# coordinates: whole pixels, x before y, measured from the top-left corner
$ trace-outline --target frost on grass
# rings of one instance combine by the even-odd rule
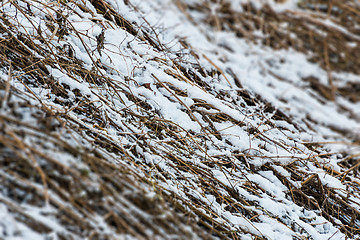
[[[259,239],[356,239],[360,237],[360,183],[357,173],[360,164],[359,33],[359,5],[354,1],[323,3],[319,1],[251,1],[130,0],[31,1],[1,1],[0,30],[0,167],[1,182],[0,201],[0,239]]]

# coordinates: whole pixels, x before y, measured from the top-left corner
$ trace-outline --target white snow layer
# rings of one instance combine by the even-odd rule
[[[223,139],[212,138],[213,144],[206,145],[209,149],[205,152],[197,151],[197,156],[209,157],[219,155],[231,157],[235,150],[260,157],[271,154],[273,158],[259,158],[247,160],[254,166],[260,166],[270,161],[280,163],[275,169],[279,174],[289,178],[289,174],[281,165],[291,162],[294,157],[304,159],[313,153],[298,143],[312,141],[320,142],[347,141],[333,131],[329,130],[328,126],[360,134],[360,123],[342,113],[335,104],[328,102],[323,103],[314,98],[309,89],[303,87],[302,78],[315,76],[322,82],[327,83],[327,73],[316,64],[309,62],[303,54],[290,50],[276,51],[238,38],[231,32],[207,32],[207,27],[200,24],[196,25],[180,12],[172,0],[154,0],[150,1],[130,0],[139,12],[134,11],[121,0],[107,0],[117,11],[129,21],[148,28],[156,25],[153,35],[169,48],[165,51],[160,51],[144,43],[137,37],[131,35],[122,28],[105,29],[105,43],[100,55],[96,48],[97,44],[96,39],[103,29],[89,18],[98,18],[106,22],[100,15],[94,16],[84,13],[73,4],[74,9],[83,14],[75,14],[69,10],[69,19],[76,30],[83,34],[81,42],[77,35],[71,34],[57,43],[56,36],[52,44],[69,44],[74,49],[76,57],[84,62],[86,68],[91,69],[94,58],[112,70],[104,72],[120,83],[125,83],[125,76],[131,77],[133,82],[128,83],[132,93],[140,99],[146,101],[164,120],[168,120],[176,124],[186,131],[201,135],[203,126],[209,125],[198,115],[191,116],[187,110],[200,101],[213,106],[208,112],[225,113],[248,127],[255,126],[269,139],[284,143],[282,148],[271,146],[262,146],[263,142],[256,138],[248,135],[247,129],[229,122],[214,123],[214,128],[223,135]],[[271,171],[243,174],[234,169],[233,172],[209,168],[209,173],[221,184],[235,189],[242,198],[258,203],[256,204],[269,215],[260,215],[260,222],[253,223],[243,215],[232,213],[219,204],[211,194],[207,195],[199,188],[193,190],[193,195],[210,206],[218,214],[218,218],[234,229],[241,228],[255,234],[259,234],[271,239],[292,239],[296,237],[307,237],[318,240],[323,239],[345,239],[345,235],[335,226],[315,211],[308,211],[289,200],[284,192],[288,189]],[[166,73],[177,52],[181,52],[189,62],[195,62],[189,51],[181,46],[177,39],[185,39],[200,58],[198,62],[209,70],[214,68],[208,59],[221,69],[232,69],[244,87],[294,118],[299,126],[308,129],[303,120],[309,116],[317,121],[320,127],[314,132],[309,131],[301,133],[285,121],[275,121],[276,126],[289,129],[286,134],[277,128],[271,129],[264,124],[265,119],[258,118],[252,108],[244,109],[230,102],[236,98],[237,87],[234,79],[227,73],[217,79],[199,77],[213,88],[214,92],[222,90],[228,92],[228,99],[220,99],[196,84],[180,80]],[[40,235],[13,217],[4,204],[0,201],[0,239],[47,239],[48,236]],[[58,83],[68,85],[71,90],[77,89],[101,107],[120,124],[123,118],[113,110],[101,104],[101,89],[92,88],[90,84],[73,79],[55,67],[48,67],[49,72]],[[346,188],[342,182],[311,164],[303,168],[318,175],[323,184],[339,190],[339,194]],[[156,165],[171,175],[177,176],[170,164],[157,156],[144,151],[144,159],[137,160]],[[24,25],[24,33],[34,29],[27,19],[10,4],[6,4],[2,10]],[[288,1],[284,4],[279,4],[274,1],[267,1],[276,11],[294,10],[298,1]],[[114,96],[114,107],[118,109],[129,108],[137,111],[132,101],[123,96],[121,101]],[[266,191],[257,196],[248,192],[241,185],[248,180],[256,184]],[[32,21],[42,28],[44,34],[51,35],[43,20],[43,12],[34,8],[40,14],[33,16]],[[167,184],[161,185],[166,189],[187,198],[183,188],[169,180]],[[131,140],[119,137],[114,129],[106,129],[106,133],[121,143],[128,144]],[[188,97],[175,97],[171,90],[161,86],[174,86],[186,92]],[[289,225],[295,224],[303,231],[295,232],[281,223],[276,218],[286,219]],[[354,150],[347,145],[329,145],[329,151]],[[359,106],[339,98],[355,113],[359,114]],[[43,91],[32,86],[33,91],[44,101],[49,101]],[[183,159],[197,165],[204,166],[200,160],[195,158]],[[240,3],[248,1],[238,0],[230,3],[241,12]],[[63,231],[58,223],[51,223],[49,227],[56,231]],[[148,129],[132,127],[129,132],[142,133]],[[283,82],[272,76],[269,71],[287,80]],[[28,213],[41,215],[41,210],[35,208]],[[259,8],[266,1],[252,1]],[[192,184],[196,184],[196,176],[188,174],[185,178],[195,178]],[[161,59],[170,64],[164,65],[153,59]],[[154,140],[153,145],[161,145],[161,141]],[[47,222],[45,217],[38,217],[39,221]],[[73,113],[74,120],[83,121]],[[64,159],[64,165],[70,165],[70,161]],[[85,0],[86,6],[91,8],[91,3]],[[83,123],[85,127],[92,128],[91,124]],[[248,207],[254,211],[260,211],[254,207]],[[143,151],[140,147],[136,149],[139,153]],[[111,88],[102,90],[112,92]],[[360,76],[351,76],[357,80]],[[228,61],[221,61],[222,57]]]

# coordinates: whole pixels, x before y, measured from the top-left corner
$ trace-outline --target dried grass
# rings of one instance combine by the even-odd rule
[[[211,11],[214,1],[209,1],[205,3],[199,3],[192,6],[186,6],[178,4],[184,12],[186,8],[196,10],[204,14],[204,21],[206,22],[216,30],[227,30],[236,33],[238,37],[243,37],[255,42],[260,42],[275,49],[287,49],[291,48],[304,53],[308,56],[311,61],[319,63],[329,73],[329,82],[327,86],[316,82],[312,84],[313,89],[319,92],[328,100],[334,101],[337,94],[350,98],[353,101],[358,101],[358,83],[348,83],[355,86],[351,91],[349,87],[341,87],[339,90],[335,83],[342,80],[333,78],[331,71],[341,71],[359,74],[360,58],[360,45],[359,31],[356,27],[360,22],[360,6],[351,0],[346,1],[338,0],[329,1],[311,0],[305,0],[299,1],[298,5],[300,8],[309,12],[296,12],[288,10],[280,13],[276,12],[268,5],[260,9],[255,8],[251,1],[243,5],[244,12],[237,12],[232,9],[229,1],[222,0],[218,4],[215,16]],[[260,30],[263,34],[263,38],[253,33]],[[331,24],[328,22],[332,22],[338,25]]]
[[[55,10],[57,16],[49,15],[47,26],[52,32],[52,36],[26,34],[19,30],[21,23],[14,25],[8,21],[6,13],[0,14],[0,66],[9,76],[8,82],[0,82],[0,90],[5,93],[1,98],[1,106],[8,111],[0,113],[0,161],[2,189],[7,189],[6,198],[0,199],[17,219],[39,233],[47,233],[51,231],[47,226],[39,222],[22,207],[23,202],[36,208],[48,204],[58,210],[53,216],[67,229],[65,233],[58,233],[59,239],[71,239],[75,237],[94,239],[113,239],[98,227],[93,225],[92,218],[95,214],[103,216],[107,225],[118,233],[129,234],[138,239],[147,239],[156,236],[166,239],[170,234],[190,239],[195,235],[204,238],[239,239],[241,234],[248,233],[255,239],[265,239],[239,227],[235,232],[229,225],[218,220],[216,212],[207,204],[192,196],[190,190],[199,187],[215,197],[217,202],[225,204],[227,210],[239,216],[244,216],[252,222],[259,222],[258,202],[250,202],[243,198],[232,188],[214,179],[207,169],[184,159],[196,156],[205,166],[217,168],[231,176],[232,170],[256,172],[260,170],[271,170],[288,188],[287,194],[296,204],[319,212],[349,237],[360,234],[360,227],[355,220],[360,218],[360,212],[350,204],[360,205],[350,198],[360,193],[360,183],[349,176],[359,165],[350,163],[356,156],[344,157],[343,167],[348,170],[341,173],[330,169],[317,159],[327,157],[317,153],[317,148],[323,144],[308,143],[307,147],[314,150],[314,155],[304,159],[294,157],[292,163],[282,167],[292,174],[290,178],[285,177],[273,167],[279,163],[265,164],[259,169],[249,164],[248,159],[267,158],[271,157],[242,152],[234,153],[230,156],[208,156],[205,142],[211,142],[212,135],[220,140],[224,136],[213,127],[214,122],[228,122],[248,129],[249,137],[260,139],[268,144],[287,149],[292,147],[268,138],[254,126],[248,126],[219,111],[216,106],[199,101],[189,108],[183,105],[190,117],[201,125],[196,116],[200,114],[209,125],[202,127],[202,135],[192,133],[154,113],[145,101],[133,95],[126,84],[118,83],[101,72],[108,68],[99,64],[92,56],[92,50],[83,45],[93,62],[93,71],[85,69],[72,48],[66,45],[62,48],[52,46],[54,37],[61,39],[69,33],[83,39],[60,9],[68,8],[67,1],[57,1],[44,6],[44,12],[50,9]],[[267,36],[260,41],[276,49],[292,47],[310,55],[327,70],[347,71],[359,74],[360,58],[359,48],[353,49],[342,42],[360,42],[349,22],[353,21],[360,22],[358,6],[351,5],[351,1],[331,1],[322,4],[327,8],[316,9],[303,0],[300,7],[314,10],[312,15],[302,15],[290,12],[276,13],[267,6],[257,11],[249,3],[244,13],[234,13],[224,1],[218,15],[209,17],[209,24],[218,30],[227,29],[251,40],[256,40],[252,32],[260,28]],[[122,126],[113,121],[106,113],[79,91],[73,90],[76,102],[69,98],[69,86],[56,82],[47,70],[47,66],[58,68],[72,78],[84,80],[97,89],[105,89],[121,100],[120,92],[134,103],[143,116],[129,109],[115,109],[110,99],[99,96],[107,108],[128,119]],[[106,23],[102,23],[104,28],[120,27],[136,37],[141,30],[141,40],[160,51],[166,51],[166,47],[144,29],[130,23],[103,0],[91,2],[98,13],[104,16]],[[300,170],[298,164],[303,161],[310,161],[345,183],[350,190],[341,196],[334,189],[323,185],[316,174],[311,175]],[[120,145],[106,131],[111,127],[145,151],[162,158],[170,168],[176,171],[173,176],[160,167],[136,161],[137,157],[142,157],[132,145]],[[192,68],[197,72],[185,71],[180,62],[174,61],[175,68],[168,70],[168,74],[182,81],[201,86],[203,91],[210,92],[211,88],[198,77],[214,75],[195,63]],[[323,86],[315,80],[310,80],[315,90],[329,100],[334,100],[335,93],[347,96],[354,101],[359,100],[352,88],[336,88],[332,80],[328,86]],[[159,86],[165,89],[179,102],[186,93],[153,75]],[[255,97],[245,90],[238,92],[246,107],[266,105],[260,97]],[[44,104],[30,89],[35,86],[47,90],[57,105]],[[161,185],[168,181],[179,184],[179,188],[188,190],[189,201],[175,192],[170,192]],[[294,126],[293,121],[278,109],[272,120],[266,119],[259,108],[257,114],[270,127],[273,120],[281,119]],[[266,191],[253,182],[249,181],[242,186],[250,193],[259,196]],[[347,34],[323,23],[321,18],[331,18],[354,35]],[[70,167],[55,157],[61,152],[82,164]],[[179,8],[186,13],[189,8],[208,12],[207,5],[187,6],[178,0]],[[18,5],[16,1],[3,1],[2,4],[13,4],[24,16],[31,16],[31,10]],[[127,126],[145,126],[150,132],[140,134],[123,129]],[[103,36],[98,35],[96,51],[100,52],[104,48]],[[15,79],[23,84],[23,89],[9,85],[10,79]],[[207,56],[217,75],[226,75]],[[22,112],[31,112],[31,117],[35,122],[25,122]],[[85,5],[74,2],[82,11],[94,14]],[[290,180],[303,182],[301,188],[294,186]],[[157,194],[154,198],[146,193],[152,188]],[[153,138],[159,140],[157,146],[150,145]],[[296,232],[301,226],[287,226]],[[207,157],[200,156],[194,149],[204,153]],[[186,172],[198,179],[188,179]],[[318,30],[328,33],[324,37]],[[74,118],[73,113],[84,118]],[[268,104],[268,111],[275,110]],[[333,11],[335,6],[342,11]],[[291,37],[290,33],[296,34],[296,38]],[[286,22],[286,28],[279,27]]]

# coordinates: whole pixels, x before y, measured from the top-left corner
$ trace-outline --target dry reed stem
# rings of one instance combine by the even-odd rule
[[[0,139],[1,149],[6,146],[23,158],[15,159],[16,167],[2,160],[1,173],[4,178],[14,177],[16,181],[25,185],[29,195],[34,188],[32,181],[41,182],[45,191],[36,190],[38,196],[41,192],[48,203],[65,214],[57,217],[67,226],[76,225],[80,229],[71,233],[83,237],[87,231],[91,237],[101,236],[101,230],[91,227],[93,214],[102,214],[107,225],[119,232],[126,232],[137,238],[147,238],[147,227],[161,237],[166,237],[159,230],[175,232],[179,234],[188,233],[185,222],[192,222],[191,230],[204,238],[211,238],[210,233],[225,239],[236,239],[248,231],[242,225],[234,232],[229,225],[215,219],[221,217],[208,203],[192,198],[191,193],[185,197],[170,191],[162,185],[171,179],[178,189],[188,190],[200,188],[203,193],[210,193],[234,214],[245,217],[250,223],[258,221],[261,214],[282,222],[260,207],[259,203],[248,201],[237,194],[234,186],[227,186],[213,177],[209,170],[213,168],[220,169],[227,179],[235,178],[234,171],[243,172],[245,180],[248,172],[255,173],[262,170],[269,170],[288,187],[288,195],[295,203],[308,209],[320,210],[329,221],[339,215],[355,218],[360,215],[346,197],[337,195],[336,190],[322,185],[317,176],[301,171],[302,162],[309,161],[330,174],[334,174],[349,186],[359,184],[350,174],[359,163],[341,173],[331,170],[320,160],[336,153],[322,154],[317,151],[326,143],[301,143],[311,149],[311,154],[306,158],[252,154],[250,150],[226,155],[209,155],[208,147],[216,144],[212,138],[224,139],[228,136],[215,128],[213,123],[231,122],[231,126],[247,127],[250,140],[257,138],[277,148],[304,153],[301,149],[268,138],[266,134],[278,128],[259,110],[263,100],[244,91],[238,93],[248,106],[256,106],[256,111],[246,117],[260,117],[262,123],[257,126],[246,125],[246,118],[241,122],[222,112],[216,106],[194,99],[195,104],[187,108],[180,96],[186,94],[182,89],[177,89],[152,74],[159,87],[166,89],[176,101],[186,109],[189,116],[201,126],[203,133],[193,133],[153,112],[146,102],[133,94],[125,83],[119,83],[102,73],[106,66],[99,65],[91,49],[83,40],[86,36],[76,31],[74,27],[58,9],[64,1],[42,6],[54,23],[57,19],[51,12],[55,12],[64,18],[71,34],[78,38],[95,66],[92,71],[84,69],[81,62],[69,52],[54,53],[54,46],[49,40],[57,38],[63,29],[55,24],[48,37],[42,34],[38,36],[45,44],[34,43],[35,37],[28,33],[22,38],[15,34],[0,42],[1,47],[16,55],[9,60],[4,51],[0,52],[2,61],[8,63],[8,77],[25,85],[26,93],[12,87],[9,80],[3,84],[6,95],[2,99],[2,109],[14,109],[11,95],[21,98],[22,109],[46,114],[47,121],[40,115],[34,117],[38,126],[23,121],[15,116],[0,115],[2,125],[11,126]],[[248,23],[233,29],[251,40],[252,31],[258,28],[270,34],[274,39],[265,39],[271,47],[278,40],[281,29],[276,22],[267,21],[264,16],[282,21],[303,21],[302,29],[295,31],[300,35],[306,32],[316,38],[319,34],[305,26],[310,23],[334,32],[329,38],[339,36],[357,41],[352,35],[342,33],[308,16],[298,15],[276,15],[268,9],[252,11],[249,1],[247,11],[238,18],[234,12],[224,12],[238,24]],[[123,93],[134,104],[117,110],[112,99],[97,93],[103,108],[79,93],[77,97],[82,100],[75,103],[58,102],[52,105],[42,101],[32,89],[31,83],[56,93],[66,99],[67,88],[50,77],[44,66],[57,66],[71,78],[77,81],[81,79],[90,84],[93,90],[110,89],[119,101],[125,103],[121,98]],[[162,45],[154,28],[148,30],[129,22],[121,16],[105,1],[91,1],[95,9],[108,17],[103,26],[121,27],[138,39],[160,51],[166,52],[166,46]],[[201,56],[208,61],[219,74],[208,72],[198,63],[193,65],[194,73],[189,73],[182,66],[181,59],[172,61],[175,67],[167,66],[165,73],[189,84],[199,86],[205,94],[213,90],[196,76],[223,76],[231,87],[230,81],[223,71],[205,55]],[[45,143],[52,144],[54,156],[57,151],[67,152],[90,170],[83,170],[77,166],[69,166],[48,154]],[[290,163],[282,167],[287,169],[291,176],[286,178],[276,171],[274,165],[281,165],[276,160],[257,168],[251,165],[251,160],[286,159],[293,159]],[[174,170],[173,176],[158,165],[137,161],[143,157],[133,146],[153,155],[161,157],[166,166]],[[256,184],[248,180],[241,188],[260,198],[266,191]],[[359,231],[358,226],[344,219],[340,228],[347,236],[352,236]],[[334,67],[330,61],[331,48],[326,44],[321,56],[330,74]],[[110,125],[122,136],[132,143],[128,145],[122,144],[107,130]],[[21,162],[33,168],[40,179],[32,180],[21,166]],[[111,111],[127,119],[121,125],[112,120],[105,110]],[[214,20],[216,29],[222,29],[228,22],[219,15]],[[128,209],[136,209],[150,215],[155,224],[146,221],[136,211],[132,212]],[[159,200],[154,200],[145,194],[146,186],[155,191]],[[36,27],[24,9],[13,1],[2,4],[13,4]],[[46,48],[53,58],[46,56],[42,59],[37,58],[28,48],[41,55]],[[26,137],[39,140],[39,146],[24,144]],[[178,6],[191,16],[186,5],[178,1]],[[139,133],[131,130],[141,125],[147,132]],[[172,213],[161,220],[159,210]],[[12,182],[3,187],[11,190],[18,187]],[[210,126],[204,126],[202,119],[196,117],[194,113],[199,113]],[[76,4],[85,12],[86,6],[84,1]],[[324,201],[316,200],[317,191],[321,192]],[[302,181],[301,188],[294,187],[293,181]],[[345,5],[350,12],[357,13],[358,9]],[[337,86],[331,86],[331,96],[335,96]],[[158,63],[166,66],[164,59],[152,59]],[[7,29],[5,20],[1,22],[1,31]],[[265,239],[260,234],[252,234],[252,238]],[[96,191],[89,186],[93,183],[100,185]],[[79,196],[80,189],[86,192],[86,198]],[[260,125],[270,126],[267,130],[260,131]],[[30,161],[25,161],[22,153],[26,153]],[[203,165],[193,163],[194,158],[198,159]],[[277,47],[286,47],[294,42],[289,42]],[[38,105],[33,102],[26,102],[26,98],[37,101]],[[103,51],[99,40],[98,51]],[[226,99],[219,93],[218,99]],[[334,84],[329,76],[329,85]],[[181,231],[172,225],[181,226]],[[176,177],[183,180],[176,183]],[[293,124],[289,117],[286,122]],[[278,112],[274,117],[282,117]],[[186,175],[196,176],[196,180]],[[260,212],[252,211],[250,206]],[[178,212],[187,216],[182,218]],[[349,160],[358,156],[349,156]],[[358,194],[358,188],[352,188]],[[219,145],[213,148],[220,150]]]

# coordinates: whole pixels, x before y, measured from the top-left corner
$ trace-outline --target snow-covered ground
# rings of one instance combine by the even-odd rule
[[[330,74],[317,63],[310,62],[308,56],[291,48],[275,50],[258,42],[238,37],[233,31],[216,29],[206,23],[207,14],[185,6],[194,6],[202,1],[143,0],[69,1],[19,1],[1,2],[2,22],[1,39],[31,39],[36,46],[24,43],[23,48],[36,58],[29,61],[44,67],[43,71],[50,80],[32,77],[30,69],[12,68],[3,63],[1,78],[3,85],[10,84],[11,97],[7,95],[6,87],[1,88],[2,103],[0,124],[6,137],[2,138],[0,178],[7,182],[0,192],[0,239],[180,239],[217,238],[251,239],[256,236],[271,239],[358,239],[360,229],[360,181],[353,171],[338,164],[345,161],[360,162],[360,102],[352,101],[341,95],[337,95],[335,101],[330,101],[313,89],[305,79],[313,78],[323,85],[328,85]],[[86,153],[124,171],[120,177],[132,179],[119,190],[103,187],[110,181],[94,170],[91,161],[83,160]],[[75,174],[69,181],[85,181],[77,186],[74,198],[92,202],[91,191],[103,193],[93,211],[88,211],[92,203],[72,202],[60,182],[53,174],[49,162],[63,167],[68,175]],[[21,157],[28,160],[41,177],[17,175],[8,162],[7,153],[19,151]],[[298,1],[251,1],[259,9],[266,2],[277,12],[291,11],[311,15],[298,7]],[[76,214],[69,218],[85,218],[92,231],[86,232],[85,227],[64,225],[58,213],[62,209],[72,209]],[[161,203],[165,208],[162,213],[148,213],[138,205],[137,198]],[[44,192],[45,199],[38,207],[34,199],[13,187],[30,184],[35,192]],[[346,72],[334,72],[338,86],[351,82],[360,83],[360,76]],[[179,226],[172,225],[173,233],[162,225],[156,226],[153,219],[171,219],[170,215],[179,215]],[[242,12],[247,1],[237,0],[229,4],[234,11]],[[113,214],[133,227],[125,230],[120,220],[114,224],[107,221]],[[221,6],[220,1],[207,2],[214,17]],[[43,123],[38,120],[47,117],[49,112],[53,113],[55,123]],[[41,230],[24,220],[25,216],[42,224]],[[52,134],[38,130],[47,125],[56,126]],[[21,140],[25,145],[19,149],[10,147]],[[70,149],[77,149],[83,154],[75,155],[58,142]],[[71,168],[87,173],[81,177],[72,172]],[[18,52],[7,53],[11,63]],[[114,11],[101,12],[106,3]],[[52,90],[53,84],[62,89],[61,93]],[[85,74],[81,74],[76,67],[70,66],[77,63]],[[354,219],[348,219],[344,212],[351,212]],[[341,28],[329,20],[329,25]],[[256,32],[261,39],[263,33]]]

